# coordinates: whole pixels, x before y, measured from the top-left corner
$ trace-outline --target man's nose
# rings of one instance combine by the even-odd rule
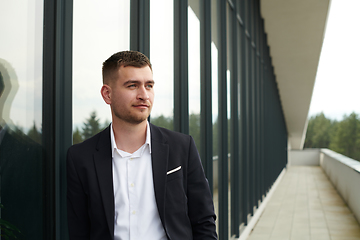
[[[149,99],[149,95],[147,90],[145,86],[141,86],[140,88],[139,86],[138,93],[138,99],[144,100],[148,100]]]

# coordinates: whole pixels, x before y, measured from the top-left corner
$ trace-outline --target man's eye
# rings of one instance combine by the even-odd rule
[[[148,85],[147,86],[148,90],[149,89],[153,88],[153,86],[154,85],[150,84]]]
[[[134,84],[130,84],[132,85],[128,85],[128,88],[135,88],[137,86]]]

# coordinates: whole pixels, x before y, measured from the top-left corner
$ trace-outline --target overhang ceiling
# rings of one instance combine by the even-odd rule
[[[291,149],[302,149],[306,132],[308,114],[315,81],[316,74],[322,46],[330,3],[330,0],[261,0],[261,12],[264,22],[270,48],[270,54],[273,64],[288,132],[289,142]]]

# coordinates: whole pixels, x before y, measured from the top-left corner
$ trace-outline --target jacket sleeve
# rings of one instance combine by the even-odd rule
[[[86,240],[90,239],[90,222],[88,214],[88,206],[87,197],[77,172],[71,153],[71,147],[67,154],[67,211],[68,217],[69,239],[72,240]]]
[[[188,163],[187,184],[188,212],[192,227],[193,235],[193,240],[204,240],[217,239],[216,226],[215,222],[216,218],[213,202],[208,182],[205,176],[198,152],[194,141],[192,137],[191,137],[189,149]]]

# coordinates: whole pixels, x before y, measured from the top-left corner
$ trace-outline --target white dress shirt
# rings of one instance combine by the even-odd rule
[[[150,130],[149,123],[147,123],[146,140],[145,144],[132,154],[118,149],[115,140],[113,129],[111,124],[111,138],[113,165],[113,179],[115,207],[114,232],[114,240],[137,240],[141,239],[154,240],[162,240],[167,238],[160,219],[155,199],[152,170],[151,155],[151,151]]]

